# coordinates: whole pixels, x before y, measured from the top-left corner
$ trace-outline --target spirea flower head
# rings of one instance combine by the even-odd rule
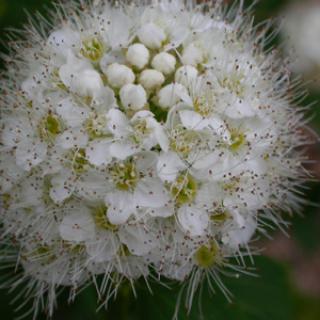
[[[237,274],[245,269],[243,256],[251,255],[250,242],[256,231],[263,232],[272,223],[281,227],[285,225],[280,211],[296,209],[300,205],[299,186],[304,179],[301,154],[297,148],[306,142],[299,129],[303,124],[301,110],[293,106],[296,97],[285,66],[270,52],[265,53],[267,29],[259,29],[252,26],[240,6],[228,10],[218,2],[198,4],[192,1],[171,1],[115,2],[101,1],[97,4],[67,5],[57,7],[49,24],[28,27],[26,40],[15,43],[14,49],[7,57],[7,68],[1,79],[1,217],[3,239],[8,247],[4,261],[22,266],[22,276],[10,284],[14,287],[25,280],[31,281],[26,290],[28,295],[36,299],[36,313],[43,305],[51,315],[59,286],[69,286],[73,297],[77,289],[91,282],[95,283],[101,297],[109,298],[123,279],[128,279],[132,285],[139,277],[159,279],[170,278],[188,285],[188,307],[197,288],[203,279],[210,279],[227,294],[218,274],[228,268]],[[103,279],[100,286],[97,280],[100,275]]]

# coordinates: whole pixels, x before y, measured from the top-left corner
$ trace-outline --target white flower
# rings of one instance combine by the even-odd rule
[[[139,38],[140,41],[146,46],[151,49],[157,49],[161,47],[163,43],[166,39],[166,35],[162,29],[153,23],[149,23],[140,27],[137,34]]]
[[[127,108],[135,110],[143,109],[147,102],[147,97],[146,93],[144,89],[141,85],[127,84],[121,88],[120,92],[120,96],[121,102],[125,108]]]
[[[170,74],[175,70],[176,60],[174,56],[165,52],[161,52],[155,56],[154,57],[152,61],[152,67],[165,75],[169,75]]]
[[[123,224],[133,215],[138,216],[139,210],[146,207],[153,208],[161,208],[168,204],[170,200],[169,196],[160,179],[156,177],[152,178],[152,173],[155,172],[154,164],[150,160],[154,159],[154,153],[142,153],[132,160],[126,161],[121,163],[111,164],[110,169],[112,175],[112,179],[116,190],[109,193],[108,192],[105,198],[105,202],[108,208],[107,215],[112,224]]]
[[[60,78],[64,85],[73,91],[83,96],[87,96],[96,97],[100,92],[103,87],[103,82],[102,82],[100,74],[92,68],[92,66],[86,61],[76,58],[73,54],[69,52],[68,55],[68,59],[66,64],[61,66],[59,73]]]
[[[301,146],[306,142],[301,129],[305,124],[301,109],[291,105],[300,94],[295,92],[296,81],[290,81],[286,65],[264,50],[268,41],[263,37],[268,31],[253,28],[241,10],[227,11],[220,1],[214,3],[178,0],[174,1],[160,0],[136,2],[98,1],[58,6],[53,24],[30,28],[30,37],[14,46],[17,56],[10,51],[6,72],[1,73],[0,166],[0,221],[2,235],[0,260],[23,267],[23,279],[29,279],[30,296],[35,297],[35,312],[48,305],[47,315],[52,316],[58,286],[69,286],[73,296],[100,276],[103,280],[97,288],[99,297],[111,298],[126,278],[134,288],[134,280],[143,276],[147,283],[150,276],[161,281],[164,277],[182,282],[187,280],[187,306],[191,309],[193,296],[201,285],[201,279],[210,278],[223,288],[218,275],[228,268],[239,271],[243,269],[243,257],[251,255],[250,242],[256,231],[266,232],[265,225],[283,225],[282,210],[291,212],[302,204],[301,185],[307,175]],[[318,43],[314,43],[307,62],[316,61]],[[309,17],[314,27],[306,33],[318,27],[315,13]],[[298,43],[307,48],[307,35]],[[12,287],[20,286],[22,280],[18,276]],[[53,25],[50,34],[44,33]]]
[[[128,49],[126,56],[128,62],[140,69],[144,68],[147,64],[149,60],[149,51],[144,45],[136,43],[138,44],[131,45]]]
[[[112,87],[119,88],[127,84],[130,84],[134,82],[135,78],[135,76],[132,70],[126,66],[117,63],[113,63],[106,68],[105,73],[107,75],[109,83]]]

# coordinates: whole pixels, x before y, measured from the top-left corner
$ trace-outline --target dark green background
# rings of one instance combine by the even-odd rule
[[[220,293],[212,296],[205,287],[201,302],[203,313],[199,311],[197,298],[193,310],[189,316],[191,320],[206,319],[213,320],[320,320],[320,296],[299,290],[294,281],[294,262],[285,262],[266,257],[257,257],[256,266],[259,277],[242,277],[238,280],[225,278],[224,282],[234,294],[234,302],[229,304]],[[136,300],[125,286],[121,291],[117,300],[110,302],[110,307],[107,311],[94,312],[97,306],[95,293],[93,288],[88,288],[77,298],[75,303],[68,307],[66,293],[62,294],[59,300],[59,307],[54,317],[55,320],[138,320],[142,319],[151,320],[170,320],[174,310],[178,289],[174,285],[171,291],[157,285],[153,285],[154,296],[150,295],[142,284],[138,283],[137,287],[138,295]],[[296,216],[292,221],[293,225],[289,233],[299,250],[303,252],[303,259],[307,262],[320,252],[319,242],[320,236],[319,210],[315,205],[305,208],[304,217]],[[53,1],[47,0],[0,0],[0,38],[2,43],[6,41],[4,29],[20,26],[26,22],[26,10],[33,15],[38,10],[45,13],[45,8]],[[261,0],[256,7],[256,21],[276,16],[290,0]],[[0,320],[14,320],[14,310],[21,302],[9,303],[16,295],[3,290],[0,293]],[[308,198],[314,202],[319,204],[320,184],[312,183],[308,192]],[[315,116],[312,125],[316,131],[320,133],[320,105],[318,102],[310,112]],[[320,99],[320,90],[311,92],[304,104]],[[318,144],[312,151],[314,156],[320,158],[320,148]],[[188,318],[183,307],[182,307],[178,318],[183,320]],[[1,43],[1,50],[6,51],[5,46]],[[45,318],[44,314],[39,319]]]

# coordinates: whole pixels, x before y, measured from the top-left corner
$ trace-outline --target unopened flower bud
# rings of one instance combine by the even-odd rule
[[[135,76],[132,70],[128,67],[117,63],[113,63],[107,67],[106,72],[110,86],[117,88],[119,88],[127,84],[133,83],[135,79]]]
[[[187,90],[183,85],[177,83],[175,84],[170,84],[161,89],[158,94],[159,101],[159,105],[163,108],[167,109],[173,106],[179,102],[183,97],[188,95]]]
[[[151,69],[147,69],[143,71],[140,76],[139,81],[145,89],[150,90],[161,87],[165,80],[165,78],[162,73],[156,70]]]
[[[175,69],[176,62],[176,58],[172,55],[165,52],[161,52],[154,57],[152,61],[152,67],[157,70],[161,72],[166,75],[171,74]]]
[[[142,109],[145,105],[147,102],[147,98],[146,93],[144,89],[141,85],[128,84],[124,86],[123,86],[120,91],[120,96],[121,102],[125,108],[130,108],[136,110]]]
[[[129,63],[131,64],[139,69],[141,69],[146,66],[149,60],[149,52],[147,48],[142,44],[132,44],[128,49],[126,57]]]

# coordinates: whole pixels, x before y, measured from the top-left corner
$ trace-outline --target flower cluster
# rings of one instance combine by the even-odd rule
[[[218,274],[227,266],[238,273],[242,268],[243,256],[251,254],[249,241],[258,229],[263,232],[268,223],[282,224],[280,209],[289,210],[299,204],[298,187],[302,180],[301,157],[296,148],[304,142],[299,129],[302,115],[290,106],[295,96],[287,94],[291,87],[286,70],[271,54],[264,54],[264,30],[257,30],[247,23],[239,8],[227,12],[219,3],[197,5],[191,1],[162,1],[145,4],[126,3],[111,5],[107,0],[95,5],[58,9],[58,19],[48,33],[45,26],[39,31],[30,27],[27,44],[19,43],[15,54],[1,80],[1,191],[3,233],[7,241],[19,248],[18,260],[24,268],[24,278],[31,279],[36,290],[35,297],[41,300],[44,292],[48,291],[51,309],[54,304],[55,288],[61,285],[76,288],[103,274],[102,293],[110,292],[106,283],[157,275],[180,281],[191,280],[193,292],[204,275],[210,275],[223,290]],[[229,262],[234,256],[240,267]]]

